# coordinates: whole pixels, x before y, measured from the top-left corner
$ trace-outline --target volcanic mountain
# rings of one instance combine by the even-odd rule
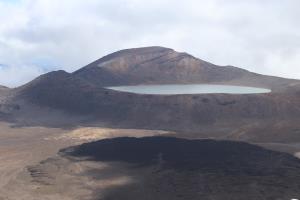
[[[122,50],[104,57],[72,73],[68,73],[64,71],[58,71],[47,73],[20,87],[10,90],[10,105],[19,105],[19,109],[11,110],[12,119],[24,124],[46,123],[51,126],[57,126],[49,118],[49,109],[58,111],[58,113],[71,114],[65,122],[70,126],[81,123],[89,123],[97,126],[100,122],[112,126],[131,128],[139,128],[173,130],[183,132],[191,137],[217,137],[257,141],[273,141],[300,140],[299,130],[300,108],[300,81],[261,75],[231,66],[218,66],[196,58],[186,53],[180,53],[168,48],[158,47],[141,48]],[[229,85],[254,86],[272,89],[272,93],[239,95],[225,94],[166,95],[142,95],[115,91],[105,88],[109,86],[147,84],[182,84],[185,83],[215,83]],[[70,122],[68,120],[75,116],[79,116],[81,120]],[[38,121],[36,116],[28,113],[39,113]],[[62,117],[55,116],[51,118],[57,119]],[[65,120],[59,120],[60,124]]]
[[[196,83],[223,83],[225,82],[233,84],[249,85],[274,89],[279,89],[276,87],[289,84],[295,81],[275,77],[265,76],[254,73],[232,66],[218,66],[194,57],[186,53],[177,52],[169,48],[157,47],[147,47],[143,48],[129,49],[119,51],[104,57],[72,73],[94,84],[101,86],[127,85],[148,84],[173,84]]]

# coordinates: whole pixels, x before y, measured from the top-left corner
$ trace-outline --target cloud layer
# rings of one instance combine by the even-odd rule
[[[7,67],[0,67],[0,84],[11,86],[17,86],[30,80],[42,73],[56,69],[63,69],[67,71],[73,71],[104,55],[123,48],[158,45],[172,48],[176,50],[188,52],[202,59],[221,65],[233,65],[261,73],[300,79],[300,20],[300,0],[288,0],[284,1],[276,0],[241,0],[188,0],[184,1],[176,0],[154,0],[150,1],[142,0],[63,0],[0,0],[0,63]]]

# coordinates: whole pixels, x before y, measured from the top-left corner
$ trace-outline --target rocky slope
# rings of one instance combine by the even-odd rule
[[[141,95],[112,91],[93,84],[63,71],[59,71],[46,74],[19,89],[19,97],[37,105],[66,111],[70,113],[92,115],[94,119],[101,120],[117,126],[136,128],[162,129],[189,132],[195,132],[206,126],[211,127],[220,124],[224,124],[228,127],[232,126],[237,127],[244,123],[257,122],[264,120],[263,123],[285,120],[291,120],[299,118],[300,114],[298,97],[292,95],[276,93],[272,94],[246,95],[229,95],[225,94],[160,96],[152,95]],[[209,135],[211,131],[206,132]],[[217,134],[216,130],[213,131]]]

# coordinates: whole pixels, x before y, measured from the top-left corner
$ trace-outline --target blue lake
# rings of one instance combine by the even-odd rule
[[[108,89],[116,90],[117,91],[133,93],[140,94],[144,94],[165,95],[188,94],[215,94],[219,93],[232,94],[247,94],[268,93],[272,91],[270,89],[251,87],[240,86],[224,85],[202,84],[173,84],[171,85],[146,85],[126,86],[108,87]]]

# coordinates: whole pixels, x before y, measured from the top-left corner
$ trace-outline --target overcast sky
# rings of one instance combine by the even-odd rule
[[[221,65],[232,65],[260,73],[300,79],[300,0],[171,0],[16,0],[0,0],[0,84],[13,87],[24,83],[43,73],[53,70],[62,69],[71,72],[109,53],[126,48],[146,46],[163,46],[186,52],[204,60]]]

